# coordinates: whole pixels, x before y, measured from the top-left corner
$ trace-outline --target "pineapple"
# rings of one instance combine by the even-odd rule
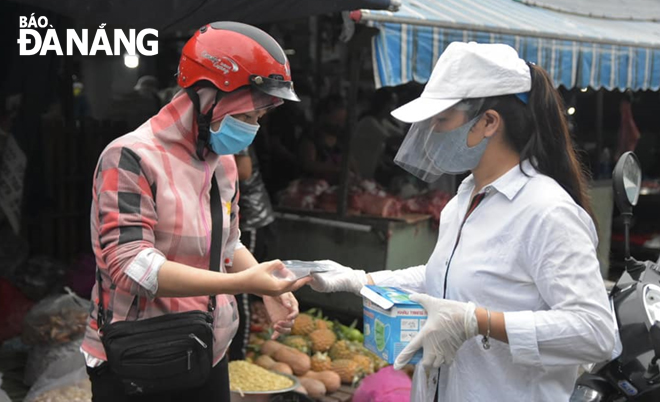
[[[316,372],[330,370],[332,369],[332,361],[326,353],[318,352],[312,356],[311,361],[311,370]]]
[[[374,364],[370,358],[364,355],[359,354],[354,356],[353,356],[352,360],[358,364],[362,372],[366,375],[372,374],[374,371]]]
[[[356,346],[345,340],[340,340],[335,343],[330,349],[328,353],[332,360],[347,359],[351,359],[357,352]]]
[[[303,313],[303,314],[298,315],[294,322],[291,333],[293,335],[307,335],[316,329],[316,325],[312,316]]]
[[[326,329],[317,329],[309,334],[309,338],[312,343],[312,352],[324,352],[328,351],[335,342],[337,338],[333,331]]]
[[[340,376],[342,383],[352,384],[356,382],[362,376],[362,372],[358,363],[352,360],[348,359],[341,359],[332,361],[332,371],[336,372]]]
[[[285,338],[282,343],[288,346],[298,350],[306,354],[310,354],[310,350],[309,341],[305,337],[296,335],[292,335]]]
[[[324,329],[333,330],[334,327],[333,323],[324,319],[317,319],[316,322],[316,328],[319,329]]]
[[[370,358],[374,365],[374,371],[376,372],[380,370],[382,368],[388,366],[388,363],[384,360],[374,353],[368,350],[367,350],[365,354],[367,356]]]

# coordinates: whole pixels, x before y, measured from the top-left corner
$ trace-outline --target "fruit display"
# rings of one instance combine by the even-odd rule
[[[325,352],[329,350],[336,341],[337,337],[333,331],[329,329],[318,329],[313,331],[309,334],[309,338],[312,344],[312,352]]]
[[[368,356],[357,354],[352,357],[352,360],[357,363],[360,370],[366,375],[372,374],[374,371],[374,363]]]
[[[278,362],[285,363],[289,365],[292,369],[294,374],[298,375],[302,375],[311,369],[311,360],[309,356],[295,349],[285,346],[275,352],[272,357]]]
[[[277,341],[269,339],[272,331],[264,330],[257,334],[253,333],[250,338],[250,348],[254,353],[253,360],[256,365],[271,372],[292,373],[300,379],[301,386],[298,390],[314,398],[320,398],[327,393],[335,392],[343,384],[354,385],[364,377],[374,373],[388,364],[363,346],[364,335],[356,327],[357,322],[347,325],[327,319],[319,309],[313,309],[298,315],[294,323],[290,335],[280,337]]]
[[[338,390],[341,386],[341,377],[335,372],[330,370],[320,371],[321,372],[310,371],[303,376],[303,378],[311,378],[322,382],[325,386],[327,392],[334,392]]]
[[[323,382],[315,379],[303,377],[299,379],[301,386],[305,388],[307,394],[313,398],[322,398],[326,394],[327,390]]]
[[[332,371],[336,372],[340,376],[342,383],[355,383],[364,374],[361,369],[358,363],[353,360],[349,359],[339,359],[337,360],[333,360],[332,365]]]
[[[306,354],[310,354],[310,339],[300,335],[294,335],[284,338],[282,343],[288,346],[298,350]]]
[[[257,365],[244,361],[238,360],[229,363],[229,369],[230,389],[235,392],[241,392],[245,393],[283,390],[294,386],[294,381],[286,377],[265,369]]]
[[[316,323],[314,317],[308,314],[302,313],[298,315],[298,316],[294,322],[291,333],[293,335],[308,335],[316,329]]]
[[[332,361],[326,353],[318,352],[311,357],[311,370],[316,372],[320,372],[324,371],[331,370],[332,366]]]

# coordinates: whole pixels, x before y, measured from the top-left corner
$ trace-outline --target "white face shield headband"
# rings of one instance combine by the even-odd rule
[[[482,113],[478,113],[483,105],[483,99],[476,100],[464,100],[451,109],[462,111],[471,119],[464,124],[449,131],[439,132],[435,127],[436,116],[413,124],[395,158],[395,162],[408,172],[429,183],[436,181],[443,174],[458,174],[472,170],[478,165],[488,144],[488,139],[484,138],[475,147],[468,147],[467,140],[469,133],[473,127],[482,117]]]

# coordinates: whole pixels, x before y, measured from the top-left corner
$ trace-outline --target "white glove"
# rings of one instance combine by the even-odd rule
[[[423,357],[421,363],[427,371],[432,367],[436,368],[444,364],[451,364],[458,350],[466,340],[478,335],[478,326],[474,303],[466,303],[436,298],[425,294],[412,294],[409,299],[422,305],[426,310],[428,317],[426,322],[420,331],[404,349],[397,358],[394,365],[395,369],[401,369],[414,355],[419,348],[423,346]]]
[[[322,261],[314,261],[327,266],[330,270],[326,272],[312,274],[313,281],[309,284],[315,291],[324,293],[344,291],[351,292],[358,295],[363,286],[367,284],[367,279],[366,272],[362,270],[356,270],[342,265],[330,260],[324,260]]]

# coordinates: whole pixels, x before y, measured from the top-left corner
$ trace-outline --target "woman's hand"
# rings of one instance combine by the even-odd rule
[[[263,298],[264,304],[269,315],[270,320],[273,324],[274,332],[271,339],[276,340],[281,334],[290,334],[293,323],[299,312],[298,307],[298,303],[293,294],[289,292],[276,297],[264,296]]]
[[[324,293],[344,291],[353,293],[359,295],[363,286],[369,283],[369,278],[365,272],[361,270],[356,270],[342,265],[330,260],[319,261],[331,269],[325,272],[312,274],[313,280],[310,284],[313,290]]]
[[[303,286],[312,280],[309,276],[296,280],[278,279],[275,275],[285,278],[288,272],[280,260],[275,260],[259,264],[235,274],[239,279],[240,289],[240,293],[250,293],[262,296],[278,296],[284,293],[292,292]]]
[[[397,358],[394,365],[395,369],[401,369],[414,355],[419,348],[423,347],[423,357],[421,363],[428,371],[432,367],[436,368],[443,364],[451,364],[458,350],[466,340],[478,335],[478,325],[474,304],[436,298],[425,294],[412,294],[409,299],[422,305],[427,312],[428,318],[421,330],[403,350]]]

